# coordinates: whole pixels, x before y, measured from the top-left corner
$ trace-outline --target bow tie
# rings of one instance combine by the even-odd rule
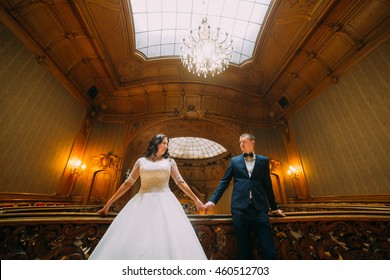
[[[243,154],[244,158],[247,157],[253,157],[254,155],[254,153],[245,153]]]

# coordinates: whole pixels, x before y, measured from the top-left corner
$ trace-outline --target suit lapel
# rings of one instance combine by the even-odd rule
[[[240,161],[240,162],[242,170],[244,171],[244,175],[245,173],[248,178],[249,176],[248,171],[246,166],[245,159],[242,155]]]
[[[257,170],[261,164],[260,159],[258,155],[256,155],[255,163],[254,166],[252,174],[253,177],[253,174],[256,174]]]

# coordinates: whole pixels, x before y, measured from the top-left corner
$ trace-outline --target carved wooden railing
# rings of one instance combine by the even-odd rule
[[[291,206],[289,210],[295,210],[287,213],[285,218],[271,217],[275,233],[275,242],[280,259],[390,259],[390,209],[386,207],[322,207],[310,206],[316,211],[308,211],[309,207]],[[0,259],[86,259],[93,250],[115,216],[114,212],[103,218],[95,214],[96,207],[54,207],[15,209],[1,209],[0,214]],[[238,254],[230,215],[188,215],[209,259],[236,259]],[[259,254],[254,249],[254,254],[257,259]]]

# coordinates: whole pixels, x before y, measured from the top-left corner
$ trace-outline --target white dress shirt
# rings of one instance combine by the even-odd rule
[[[251,177],[254,167],[255,163],[255,153],[253,157],[245,157],[245,162],[249,177]],[[252,199],[252,193],[250,190],[250,199]]]

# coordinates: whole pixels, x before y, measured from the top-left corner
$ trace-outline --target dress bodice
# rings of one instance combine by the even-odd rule
[[[141,185],[140,192],[147,192],[164,190],[169,188],[169,180],[171,172],[171,166],[168,160],[164,159],[154,162],[144,158],[140,162],[140,171]]]
[[[168,159],[161,159],[156,161],[152,161],[144,157],[137,159],[132,171],[126,181],[129,181],[133,184],[139,176],[141,179],[141,183],[140,192],[151,192],[169,190],[169,182],[170,176],[172,176],[176,184],[181,181],[185,182],[184,181],[179,172],[176,164],[174,160],[170,158]]]

